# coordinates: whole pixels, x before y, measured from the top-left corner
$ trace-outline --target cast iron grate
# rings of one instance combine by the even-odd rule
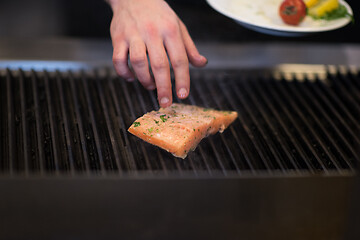
[[[182,102],[213,108],[238,111],[240,117],[222,134],[218,134],[203,140],[195,151],[184,160],[175,158],[168,153],[142,141],[127,133],[127,129],[137,117],[148,111],[158,108],[155,92],[148,92],[137,83],[128,83],[104,69],[88,71],[64,72],[31,71],[0,69],[0,171],[2,175],[98,175],[151,174],[168,175],[173,173],[180,175],[188,174],[197,176],[201,174],[230,176],[246,174],[255,175],[260,173],[273,174],[325,174],[334,173],[339,174],[353,172],[359,154],[358,149],[360,141],[360,78],[358,72],[342,71],[326,72],[325,79],[320,79],[319,75],[295,74],[281,74],[275,77],[265,71],[261,74],[242,71],[210,70],[192,70],[191,96]]]

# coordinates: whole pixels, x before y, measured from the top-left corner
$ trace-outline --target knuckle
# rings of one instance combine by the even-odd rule
[[[169,85],[165,85],[163,84],[159,86],[157,86],[158,97],[159,96],[171,96],[171,85],[167,86]]]
[[[139,66],[137,67],[142,67],[146,66],[147,62],[147,60],[146,56],[140,55],[134,55],[130,57],[131,64],[134,65]]]
[[[179,31],[179,27],[178,24],[170,21],[166,23],[165,28],[165,34],[169,37],[171,38],[174,37],[178,36]]]
[[[138,76],[138,79],[142,85],[146,88],[150,87],[154,85],[151,79],[143,76]]]
[[[158,35],[158,30],[157,25],[151,22],[147,23],[145,26],[146,32],[147,32],[149,36],[154,36]]]
[[[115,67],[116,72],[119,76],[123,77],[127,77],[129,74],[129,72],[125,69]]]
[[[122,76],[123,77],[127,77],[129,74],[129,72],[127,64],[122,64],[115,60],[115,62],[113,59],[113,64],[116,71],[118,75]]]
[[[120,65],[127,64],[127,60],[128,61],[126,57],[113,56],[112,60],[114,65],[118,66]]]
[[[123,41],[125,39],[125,35],[123,31],[121,31],[116,27],[110,26],[110,34],[113,42],[114,41]]]
[[[179,68],[184,67],[188,65],[188,61],[187,58],[179,58],[174,60],[170,63],[172,63],[172,67],[175,68]]]
[[[154,70],[156,71],[163,70],[169,67],[168,61],[167,61],[164,59],[156,61],[152,64],[153,71]]]

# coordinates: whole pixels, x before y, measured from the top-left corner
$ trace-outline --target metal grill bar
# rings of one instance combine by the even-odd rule
[[[141,113],[140,113],[136,115],[134,111],[134,109],[139,109],[137,99],[135,99],[136,96],[132,95],[133,99],[132,100],[129,94],[129,91],[134,92],[133,88],[131,91],[128,87],[128,83],[127,85],[123,80],[120,82],[126,102],[126,106],[129,106],[126,108],[126,112],[130,113],[130,118],[127,118],[126,126],[130,126],[132,123]],[[138,143],[134,142],[130,145],[135,146],[135,147],[138,151],[139,154],[141,150],[141,155],[138,155],[138,159],[136,159],[137,167],[137,169],[141,170],[145,170],[146,168],[146,162],[149,162],[149,157],[145,149],[145,145],[141,144],[136,144]],[[134,141],[140,141],[140,140],[132,138],[130,138]]]
[[[7,165],[9,160],[8,151],[9,144],[8,143],[8,137],[7,130],[8,132],[7,115],[8,113],[7,108],[8,104],[7,99],[7,95],[6,74],[1,74],[1,70],[0,73],[0,139],[2,143],[0,147],[0,159],[4,159],[0,162],[0,172],[5,172],[7,169]]]
[[[120,154],[117,146],[116,146],[114,133],[113,133],[112,129],[114,129],[111,125],[110,120],[109,111],[106,103],[105,100],[103,88],[101,82],[101,81],[105,81],[105,79],[100,79],[99,75],[98,74],[96,70],[95,72],[95,78],[99,80],[96,81],[96,85],[99,91],[100,100],[101,106],[103,110],[106,123],[107,129],[106,129],[110,136],[111,145],[113,150],[116,163],[119,175],[120,174],[122,174],[122,171],[120,163]]]
[[[201,79],[197,85],[197,89],[205,107],[210,107],[209,102],[214,102],[215,103],[217,108],[220,109],[222,108],[218,98],[215,95],[217,91],[215,90],[213,85],[212,83],[208,84],[201,78],[198,79]],[[211,140],[210,143],[215,152],[216,152],[217,160],[221,163],[223,158],[223,160],[223,165],[225,169],[232,169],[236,170],[237,173],[240,174],[240,170],[234,156],[229,148],[229,144],[224,136],[224,134],[220,134],[220,137],[222,142],[225,147],[226,152],[231,160],[232,161],[224,161],[227,159],[225,159],[220,156],[224,154],[222,154],[217,152],[215,146],[214,141]],[[210,95],[203,94],[205,93],[203,92],[207,92],[211,93],[211,98],[209,98]],[[202,87],[201,90],[199,85],[203,86]]]
[[[215,155],[216,163],[217,161],[218,165],[225,176],[227,174],[223,163],[220,158],[219,154],[212,140],[213,139],[209,139],[209,143],[213,152]],[[199,88],[198,84],[194,84],[193,87],[194,85],[193,89],[197,92],[197,94],[200,98],[202,102],[202,105],[206,107],[209,107],[206,100],[205,99],[202,93],[204,92],[200,89]],[[190,100],[191,104],[197,105],[195,101],[194,102],[192,97]],[[204,84],[203,85],[204,87]]]
[[[268,80],[262,82],[265,89],[267,89],[263,91],[270,97],[274,99],[274,103],[278,106],[277,109],[281,110],[284,114],[286,120],[288,121],[287,126],[293,126],[292,134],[297,141],[294,142],[294,144],[303,146],[306,149],[311,152],[306,155],[309,156],[303,160],[309,159],[312,165],[317,169],[321,169],[327,173],[327,169],[326,168],[320,159],[318,155],[310,141],[302,132],[301,123],[302,122],[298,123],[295,119],[296,116],[289,111],[291,108],[285,105],[288,100],[282,100],[280,97],[278,92],[273,90],[273,91],[269,90],[272,89],[269,82],[273,83],[274,80],[270,79],[266,79]]]
[[[340,80],[346,87],[350,92],[352,96],[354,96],[355,99],[358,105],[360,105],[360,95],[359,88],[357,88],[356,83],[356,81],[353,82],[354,75],[349,73],[347,68],[344,68],[342,72],[340,68],[338,71],[337,78],[341,79]]]
[[[241,144],[237,134],[232,124],[230,127],[229,125],[229,131],[231,132],[231,136],[235,139],[236,145],[237,143],[236,148],[240,150],[241,151],[233,151],[232,155],[233,154],[237,156],[233,158],[237,159],[237,162],[235,166],[239,166],[239,173],[240,171],[240,167],[241,165],[241,169],[250,170],[253,174],[257,174],[254,167],[247,152],[244,148],[243,144]],[[224,102],[220,102],[214,95],[214,102],[215,100],[218,107],[219,108],[221,108],[223,104],[226,104]],[[215,89],[221,89],[221,87],[217,85],[217,81],[216,80],[214,85],[210,85],[212,86],[212,91],[215,92]],[[220,77],[221,81],[224,81],[227,80],[222,77]],[[229,149],[228,146],[231,143],[229,142],[226,147]]]
[[[348,166],[343,166],[341,167],[352,168],[351,164],[347,161],[347,157],[348,158],[340,148],[337,139],[341,139],[342,141],[346,143],[345,149],[347,149],[346,145],[347,146],[351,146],[350,144],[343,135],[338,129],[338,128],[334,123],[324,111],[320,105],[316,97],[311,95],[309,89],[304,89],[305,85],[301,84],[296,84],[296,86],[292,86],[293,93],[298,95],[301,93],[296,93],[296,88],[301,90],[302,96],[306,96],[306,99],[308,103],[309,109],[310,109],[310,104],[313,105],[313,110],[309,110],[314,119],[318,124],[320,128],[329,140],[332,145],[332,148],[336,148],[334,152],[340,154],[340,156],[335,156],[336,159],[342,158],[341,159],[338,164],[341,164],[341,162],[346,162]],[[320,113],[323,118],[331,125],[331,129],[325,129],[324,125],[325,121],[324,120],[320,122],[319,118],[315,117],[315,112]],[[334,136],[334,137],[330,135],[331,130],[336,130],[334,131],[338,134]],[[308,87],[309,83],[305,82],[306,86]],[[303,103],[306,104],[304,99]]]
[[[120,106],[119,99],[115,91],[115,87],[113,83],[114,80],[108,78],[110,78],[110,77],[108,74],[107,78],[109,79],[109,86],[110,91],[113,101],[115,105],[115,108],[117,112],[117,117],[120,127],[120,133],[122,137],[118,140],[123,144],[120,144],[120,146],[124,146],[126,159],[124,160],[125,162],[125,170],[131,170],[134,175],[136,175],[137,174],[135,161],[128,137],[124,132],[126,128],[125,125],[123,118],[124,119],[121,115],[122,112],[125,112],[125,108],[122,103],[121,108]]]
[[[263,143],[263,147],[262,148],[267,150],[267,153],[263,153],[270,156],[269,159],[275,159],[271,161],[276,163],[272,164],[276,169],[280,169],[283,173],[285,170],[285,168],[283,164],[280,160],[280,156],[275,149],[275,147],[272,142],[272,140],[275,140],[275,137],[271,135],[267,135],[270,134],[265,132],[267,131],[261,127],[263,126],[267,126],[264,124],[260,124],[257,120],[259,116],[254,116],[253,111],[250,109],[257,109],[253,107],[255,106],[251,106],[252,102],[247,100],[249,98],[244,82],[248,81],[247,80],[241,81],[241,85],[237,86],[235,86],[236,92],[241,93],[237,95],[244,104],[244,108],[247,113],[249,117],[250,121],[254,123],[254,125],[259,133],[259,137]],[[293,169],[293,166],[289,167]],[[245,94],[247,95],[245,99]],[[239,90],[242,89],[241,91]]]
[[[25,112],[26,105],[25,107],[26,102],[25,99],[26,99],[25,95],[24,84],[25,78],[24,80],[24,75],[23,71],[19,71],[20,92],[21,115],[22,116],[21,119],[23,140],[23,145],[24,151],[23,149],[24,155],[23,153],[24,161],[24,170],[26,177],[29,173],[29,166],[28,161],[29,163],[28,156],[28,140],[27,133],[28,131],[26,121],[26,110]]]
[[[257,158],[261,160],[257,163],[259,163],[259,167],[265,169],[270,173],[271,173],[271,168],[268,162],[270,161],[266,155],[265,156],[263,152],[255,139],[254,135],[252,133],[247,125],[244,125],[243,131],[241,132],[246,132],[246,136],[247,136],[249,140],[242,141],[241,145],[245,142],[251,143],[251,145],[249,146],[251,150],[247,151],[257,155],[259,156],[255,158]],[[246,122],[243,116],[245,111],[241,111],[243,110],[238,107],[242,104],[239,102],[235,103],[235,97],[239,93],[234,93],[233,90],[235,89],[230,89],[230,88],[225,86],[225,85],[222,81],[220,85],[222,91],[225,95],[227,99],[230,104],[232,109],[235,109],[238,113],[240,121],[244,124]]]
[[[360,108],[359,104],[356,104],[356,102],[350,92],[347,91],[344,87],[340,81],[337,81],[338,77],[337,76],[332,74],[328,74],[328,77],[331,82],[332,86],[333,85],[332,89],[339,98],[340,99],[341,99],[344,105],[352,112],[358,113],[360,112]]]
[[[138,97],[139,102],[140,104],[140,108],[142,111],[143,112],[147,112],[143,99],[141,96],[142,96],[139,90],[139,86],[137,83],[135,86],[135,92]],[[150,170],[150,171],[152,170],[151,165],[149,159],[150,157],[147,155],[146,159],[145,157],[146,168]],[[177,167],[179,170],[178,162],[175,163],[177,163]],[[156,149],[156,151],[159,151],[159,149]],[[147,152],[144,153],[147,154]]]
[[[277,131],[274,125],[269,118],[269,114],[266,114],[264,109],[267,104],[265,103],[261,104],[258,100],[259,96],[258,95],[250,94],[254,91],[250,89],[249,82],[254,79],[250,79],[250,81],[247,81],[242,84],[243,89],[247,92],[251,100],[254,104],[254,107],[259,111],[261,118],[267,123],[262,125],[267,126],[271,129],[267,129],[268,138],[274,140],[274,146],[271,146],[271,150],[274,155],[278,155],[277,158],[282,169],[284,172],[284,167],[280,161],[280,159],[287,160],[284,164],[286,164],[286,169],[295,169],[299,173],[299,168],[293,159],[295,158],[291,154],[292,151],[288,149],[284,149],[287,145],[285,141],[279,136]],[[256,116],[252,116],[253,120],[256,121]],[[257,123],[260,129],[261,124]],[[265,135],[265,133],[262,134]],[[276,152],[279,151],[279,153]]]
[[[69,70],[68,75],[69,73],[70,86],[70,90],[71,92],[74,105],[75,114],[76,128],[79,133],[80,137],[82,151],[84,160],[85,170],[87,174],[90,174],[90,169],[91,163],[90,158],[88,154],[88,150],[90,152],[90,147],[88,147],[85,136],[84,126],[82,117],[80,113],[80,107],[78,98],[81,97],[77,95],[77,92],[75,86],[75,81],[78,82],[78,80],[74,78],[73,74]],[[91,154],[90,154],[91,158],[93,158],[97,155]]]
[[[31,75],[32,87],[34,99],[35,116],[36,122],[36,135],[37,143],[36,150],[38,154],[40,173],[42,176],[44,173],[44,165],[45,159],[43,149],[44,149],[41,130],[40,123],[41,120],[39,111],[40,111],[39,101],[39,97],[37,88],[36,75],[35,71],[31,71]]]
[[[224,110],[237,110],[240,116],[224,133],[211,136],[203,140],[194,152],[189,153],[188,158],[182,160],[129,134],[126,130],[136,118],[159,107],[154,91],[147,91],[138,83],[128,83],[112,74],[108,69],[94,69],[88,72],[82,71],[78,72],[14,71],[7,70],[0,71],[0,137],[0,172],[11,175],[24,174],[28,176],[35,174],[46,175],[109,175],[138,175],[143,172],[152,175],[213,175],[231,176],[249,173],[255,175],[261,173],[273,174],[334,173],[342,174],[353,171],[358,157],[357,147],[360,143],[359,133],[360,127],[359,120],[359,77],[346,71],[330,72],[325,81],[305,75],[305,80],[297,75],[283,75],[279,81],[267,76],[239,71],[192,71],[191,93],[188,99],[183,100],[177,99],[174,88],[174,101]]]
[[[8,157],[8,166],[10,174],[14,173],[13,172],[13,160],[15,156],[14,155],[14,129],[13,125],[14,123],[13,110],[12,89],[11,91],[12,84],[11,77],[11,73],[9,69],[8,68],[6,73],[7,93],[7,105],[8,117],[7,121],[8,133],[8,142],[9,146]]]
[[[290,131],[283,119],[280,115],[280,113],[275,107],[273,102],[264,92],[263,88],[258,84],[251,84],[251,85],[255,91],[257,97],[262,100],[261,105],[269,107],[271,113],[275,118],[274,123],[278,123],[278,126],[272,131],[280,133],[278,134],[283,136],[280,139],[282,145],[287,147],[287,151],[292,155],[291,159],[296,159],[292,162],[296,162],[294,164],[298,165],[302,168],[309,169],[310,172],[313,173],[314,168],[310,162],[306,160],[308,158],[305,153],[302,147],[300,147],[295,138],[290,132]]]
[[[66,110],[66,106],[64,92],[63,84],[61,78],[60,72],[56,70],[56,80],[57,86],[59,90],[60,101],[62,117],[64,126],[64,132],[66,144],[66,148],[70,165],[70,174],[74,175],[75,171],[74,162],[74,156],[73,151],[77,151],[71,146],[75,145],[73,140],[72,142],[71,139],[69,123],[69,117]],[[76,135],[75,132],[74,135]]]
[[[354,133],[352,132],[354,131],[350,130],[355,128],[357,133],[360,129],[360,124],[349,111],[345,104],[340,100],[342,98],[340,98],[323,83],[320,80],[318,83],[319,88],[318,92],[322,92],[319,96],[323,99],[324,99],[324,102],[330,102],[327,104],[330,108],[337,109],[332,111],[333,113],[334,111],[335,116],[342,121],[343,121],[343,125],[349,132]],[[347,118],[347,120],[343,120],[343,118]],[[328,79],[331,80],[331,78]]]
[[[200,154],[195,154],[189,153],[188,158],[196,176],[198,175],[197,168],[201,171],[207,171],[205,172],[211,176],[212,176],[212,172],[208,162],[206,158],[206,154],[202,146],[200,144],[197,148]],[[195,101],[192,95],[191,95],[186,99],[178,99],[176,91],[174,87],[173,90],[173,95],[175,99],[173,101],[186,104],[190,104]],[[193,85],[193,83],[190,84]]]
[[[87,104],[87,108],[91,123],[91,130],[94,135],[95,145],[98,155],[99,160],[98,165],[99,163],[100,170],[103,175],[105,174],[105,170],[103,154],[102,149],[100,142],[100,139],[97,126],[96,127],[96,123],[93,104],[92,101],[92,97],[93,99],[94,95],[90,95],[90,91],[89,89],[88,82],[89,78],[86,77],[84,72],[81,72],[81,77],[82,83],[84,87],[85,99]]]
[[[281,85],[281,90],[285,96],[290,97],[289,92],[299,97],[293,98],[295,100],[290,100],[290,104],[299,115],[304,122],[307,127],[314,138],[316,142],[320,144],[319,151],[325,151],[326,154],[324,160],[327,167],[339,169],[340,167],[336,160],[336,156],[334,156],[333,152],[330,152],[327,147],[328,145],[324,138],[319,137],[325,133],[318,130],[321,129],[322,131],[322,126],[319,122],[318,118],[312,111],[309,105],[304,102],[302,98],[300,99],[298,94],[291,88],[293,84],[287,84],[287,89],[285,89],[284,85]],[[309,114],[309,116],[313,118],[310,119],[316,123],[311,124],[311,122],[307,119],[310,117],[305,117],[305,114]],[[301,112],[304,112],[303,115]],[[302,111],[300,109],[301,106]]]
[[[326,143],[323,142],[316,133],[315,129],[311,124],[308,119],[309,117],[305,116],[305,112],[300,110],[298,103],[300,101],[299,99],[291,98],[291,95],[289,95],[288,91],[285,87],[289,87],[285,84],[283,84],[277,83],[276,86],[281,93],[284,97],[283,101],[288,101],[288,102],[291,107],[291,108],[297,115],[301,120],[303,125],[306,126],[306,130],[307,130],[306,134],[308,135],[310,141],[316,150],[317,150],[320,161],[328,168],[332,169],[336,168],[336,169],[340,168],[338,167],[334,158],[329,156],[330,154],[326,147]],[[300,109],[305,110],[307,114],[310,110],[305,106]],[[298,100],[297,102],[294,100]],[[323,153],[325,152],[326,154]]]
[[[52,100],[55,99],[51,97],[49,83],[50,79],[49,75],[46,70],[45,72],[44,70],[44,76],[45,92],[47,100],[47,110],[49,114],[50,130],[51,136],[51,140],[53,152],[54,165],[55,169],[55,174],[59,174],[59,157],[60,151],[59,151],[57,146],[58,146],[57,142],[59,138],[54,136],[58,136],[60,135],[55,132],[54,116],[55,114],[53,110],[53,105]]]
[[[353,133],[349,128],[349,120],[344,119],[342,114],[340,113],[339,113],[338,109],[335,109],[331,103],[329,98],[325,97],[320,90],[311,84],[309,84],[310,89],[314,92],[315,95],[319,96],[318,100],[321,105],[322,106],[319,108],[324,108],[328,114],[327,117],[332,119],[332,125],[336,125],[334,127],[337,132],[342,138],[342,140],[346,143],[345,147],[350,149],[351,152],[355,155],[356,155],[356,153],[352,146],[347,139],[343,134],[342,132],[345,131],[347,135],[349,135],[359,144],[360,142],[358,136]],[[322,85],[319,80],[315,83]],[[334,124],[334,120],[337,120],[338,124]],[[356,127],[356,121],[355,123],[355,129]]]
[[[302,98],[300,99],[297,98],[298,101],[295,104],[301,108],[302,110],[306,109],[306,113],[310,115],[312,118],[314,127],[311,127],[311,125],[310,121],[309,121],[304,118],[303,118],[313,135],[320,144],[323,150],[330,156],[333,156],[330,159],[333,165],[338,169],[340,168],[336,160],[336,156],[331,152],[328,150],[327,145],[328,147],[328,142],[326,138],[320,137],[325,134],[329,137],[324,130],[322,125],[317,115],[312,110],[310,105],[306,104],[306,103]],[[291,89],[286,92],[290,92],[295,95],[299,97],[298,93],[295,91],[292,84],[288,84],[288,87]],[[315,101],[314,98],[313,101]]]

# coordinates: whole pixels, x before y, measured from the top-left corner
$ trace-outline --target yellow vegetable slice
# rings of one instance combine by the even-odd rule
[[[325,13],[330,12],[338,8],[339,7],[339,3],[338,0],[320,0],[316,5],[308,9],[308,14],[311,16],[319,18],[325,15]]]
[[[319,1],[320,0],[305,0],[304,2],[307,8],[310,8],[316,5]]]

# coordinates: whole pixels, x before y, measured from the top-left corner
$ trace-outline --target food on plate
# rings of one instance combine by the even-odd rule
[[[349,14],[347,8],[338,1],[340,0],[284,0],[280,6],[279,11],[280,16],[284,22],[290,25],[298,25],[307,15],[311,16],[315,21],[317,19],[332,20],[340,18],[347,17],[353,18],[351,14]]]
[[[282,19],[286,24],[293,25],[297,25],[305,18],[306,14],[306,6],[303,0],[284,0],[280,6],[279,10],[279,14]]]
[[[176,157],[185,158],[189,152],[194,150],[202,139],[207,136],[218,132],[222,132],[238,117],[237,112],[233,111],[222,111],[190,105],[189,105],[175,103],[166,108],[161,108],[157,111],[152,111],[145,114],[141,117],[135,120],[133,124],[129,127],[128,131],[138,137],[171,153]]]
[[[339,7],[339,3],[338,0],[322,0],[324,1],[318,0],[315,4],[310,7],[309,8],[309,15],[312,16],[316,17],[320,17],[324,16],[327,12],[330,12],[338,8]]]
[[[304,0],[304,2],[307,8],[309,8],[313,6],[319,2],[319,0]]]
[[[319,19],[332,20],[349,16],[352,17],[348,12],[345,6],[341,4],[338,0],[306,0],[305,3],[308,9],[308,15],[314,18],[315,19]]]

